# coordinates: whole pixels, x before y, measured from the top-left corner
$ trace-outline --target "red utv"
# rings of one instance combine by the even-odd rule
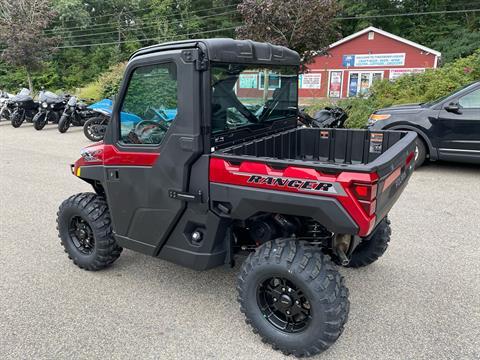
[[[404,189],[413,170],[413,157],[416,134],[407,132],[309,128],[299,125],[298,96],[299,55],[286,48],[257,42],[226,39],[208,39],[167,43],[140,49],[129,61],[104,141],[82,150],[82,157],[71,167],[74,175],[91,184],[94,192],[74,195],[61,204],[58,214],[58,230],[64,248],[76,265],[87,270],[99,270],[113,264],[124,247],[198,270],[204,270],[225,264],[231,266],[246,253],[238,278],[238,300],[249,325],[267,342],[281,351],[299,356],[310,356],[327,349],[342,333],[349,309],[348,291],[335,264],[351,267],[365,266],[377,260],[386,250],[391,233],[387,214]],[[161,114],[167,109],[177,109],[175,118]]]

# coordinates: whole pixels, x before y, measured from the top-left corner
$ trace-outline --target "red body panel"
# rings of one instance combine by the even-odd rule
[[[74,172],[76,172],[78,167],[91,165],[118,166],[152,166],[159,156],[159,153],[145,152],[135,152],[119,151],[114,145],[106,145],[102,143],[98,143],[86,147],[81,151],[82,157],[75,162]]]
[[[352,192],[352,185],[362,183],[370,185],[374,185],[378,180],[377,174],[342,172],[338,174],[325,174],[309,168],[303,168],[291,166],[280,170],[274,169],[265,164],[256,162],[245,161],[238,165],[234,165],[222,159],[216,158],[211,158],[209,177],[210,182],[250,187],[261,188],[269,190],[294,192],[320,196],[326,196],[335,197],[357,224],[359,228],[358,236],[366,236],[372,231],[375,224],[375,214],[371,215],[367,214],[360,202]],[[255,175],[286,179],[297,179],[304,182],[306,181],[325,182],[333,184],[335,188],[343,190],[336,193],[331,193],[319,191],[312,191],[312,189],[305,189],[300,186],[294,187],[283,186],[275,183],[257,182],[252,182],[248,180]]]

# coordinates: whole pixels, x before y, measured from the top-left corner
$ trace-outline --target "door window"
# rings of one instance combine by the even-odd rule
[[[478,89],[464,96],[459,99],[459,105],[463,108],[480,108],[480,89]]]
[[[156,145],[160,144],[169,128],[175,119],[177,112],[177,86],[176,65],[172,63],[145,66],[137,68],[132,72],[128,86],[122,105],[120,115],[120,142],[126,144],[151,144]]]

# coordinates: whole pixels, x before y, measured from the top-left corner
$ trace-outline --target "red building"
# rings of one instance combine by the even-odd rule
[[[393,80],[402,74],[418,72],[423,72],[428,68],[436,68],[442,53],[374,27],[369,27],[344,38],[330,45],[326,54],[317,56],[308,67],[309,71],[300,77],[299,90],[300,103],[312,98],[342,98],[356,96],[366,92],[373,82],[377,79],[388,79]]]

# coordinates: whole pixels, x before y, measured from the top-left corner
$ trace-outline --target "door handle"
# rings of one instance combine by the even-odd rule
[[[119,181],[119,170],[117,169],[108,169],[107,172],[107,180],[110,181]]]

